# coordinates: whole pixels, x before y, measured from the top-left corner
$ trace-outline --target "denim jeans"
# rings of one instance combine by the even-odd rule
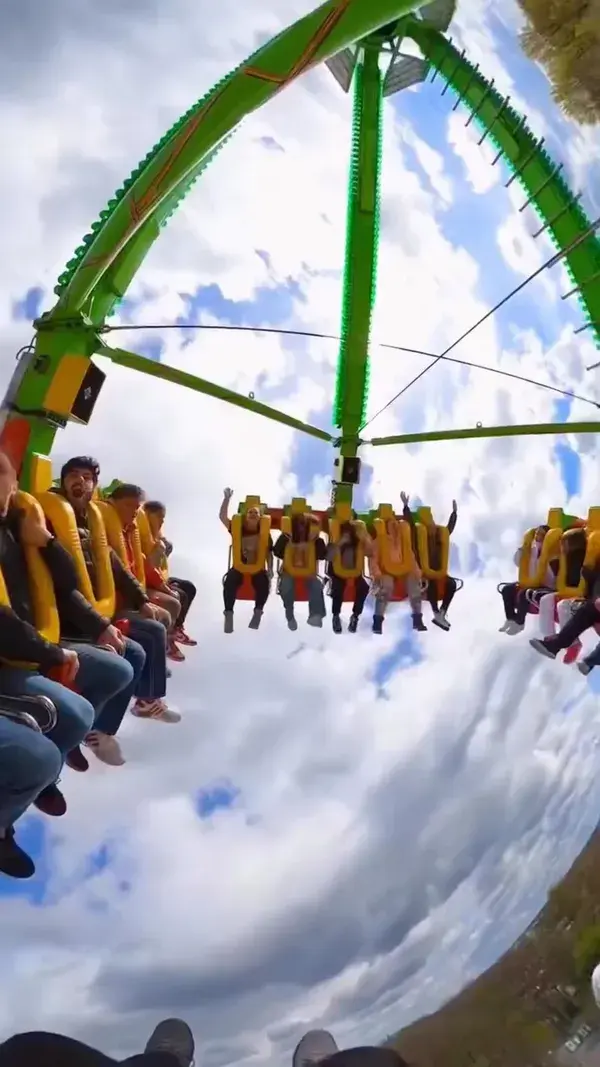
[[[309,616],[326,617],[326,612],[323,587],[322,583],[316,576],[305,579],[308,595],[308,608]],[[285,573],[280,577],[280,594],[285,608],[286,616],[294,613],[295,578]]]
[[[24,696],[46,696],[54,703],[57,713],[57,725],[46,736],[57,748],[62,757],[81,743],[90,729],[94,720],[94,709],[90,701],[78,692],[75,692],[35,671],[13,667],[2,667],[0,671],[0,691],[7,695]]]
[[[102,733],[114,736],[118,731],[144,668],[146,657],[144,650],[136,641],[126,639],[125,654],[121,656],[98,645],[74,642],[65,642],[68,647],[76,651],[79,657],[80,667],[75,679],[75,686],[79,691],[92,705],[95,711],[94,728]]]
[[[0,715],[0,829],[5,830],[14,825],[43,790],[56,781],[60,773],[62,762],[61,755],[56,745],[45,736]]]
[[[167,680],[167,660],[166,656],[167,636],[165,627],[155,620],[146,618],[134,612],[129,612],[119,616],[128,619],[130,624],[129,633],[132,640],[142,646],[146,656],[145,664],[134,691],[135,696],[142,700],[151,700],[164,698],[166,694]]]

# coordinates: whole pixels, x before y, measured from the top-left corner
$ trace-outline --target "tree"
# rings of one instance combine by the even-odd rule
[[[589,979],[593,970],[600,960],[600,925],[593,925],[582,930],[574,945],[573,953],[578,977]]]
[[[517,0],[529,23],[521,34],[521,43],[527,55],[544,67],[552,85],[554,98],[568,116],[583,124],[600,123],[600,0]]]

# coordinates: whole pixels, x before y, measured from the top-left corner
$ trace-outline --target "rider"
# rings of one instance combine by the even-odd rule
[[[180,606],[179,614],[176,620],[175,639],[177,643],[189,646],[197,646],[197,641],[190,637],[185,630],[185,624],[189,611],[197,593],[196,586],[188,579],[182,579],[168,576],[168,559],[173,550],[173,546],[164,535],[163,529],[166,516],[166,507],[162,502],[153,500],[144,502],[143,508],[148,520],[150,531],[155,543],[152,551],[148,559],[149,564],[157,569],[168,590],[177,596]]]
[[[327,559],[327,546],[320,532],[321,526],[320,521],[316,515],[305,513],[291,516],[291,535],[282,533],[274,545],[273,555],[283,561],[280,579],[280,593],[284,606],[288,626],[291,631],[298,630],[294,611],[295,577],[286,570],[288,551],[292,553],[292,564],[296,567],[306,567],[308,561],[310,548],[314,545],[315,561],[315,572],[305,579],[308,596],[308,625],[321,628],[326,612],[322,582],[317,573],[318,562]]]
[[[458,587],[457,579],[447,574],[443,580],[443,593],[441,607],[438,602],[438,579],[429,579],[427,587],[427,598],[432,610],[433,616],[432,620],[434,624],[445,631],[450,630],[450,624],[447,619],[447,614]],[[440,568],[441,558],[440,531],[436,524],[427,527],[428,543],[428,559],[430,568],[434,570]],[[457,521],[457,501],[453,500],[451,513],[447,525],[448,535],[452,537]]]
[[[133,712],[138,717],[172,723],[180,722],[180,714],[169,708],[165,702],[167,673],[166,654],[166,629],[157,619],[158,609],[151,604],[143,588],[122,563],[116,553],[110,548],[110,559],[118,598],[127,611],[119,611],[119,617],[127,616],[132,644],[141,645],[145,655],[145,662],[135,690],[136,699]],[[98,462],[91,457],[79,456],[69,460],[61,470],[60,489],[55,490],[67,499],[74,511],[83,556],[93,585],[95,580],[96,566],[88,521],[88,509],[98,482],[100,470]],[[77,638],[90,636],[66,617],[64,621],[69,627],[71,648],[75,646],[81,659],[97,658],[98,650],[90,645],[77,643]],[[122,647],[117,638],[116,651],[120,652]],[[125,657],[129,646],[125,641]],[[114,635],[110,630],[111,644]]]
[[[498,631],[513,636],[519,633],[524,629],[525,621],[530,605],[528,597],[529,589],[521,587],[518,581],[506,583],[502,586],[501,591],[505,613],[505,621]],[[555,591],[558,568],[558,558],[549,561],[544,578],[544,585],[534,591],[536,599],[540,600],[543,595]],[[541,525],[536,528],[530,551],[530,571],[534,570],[541,554],[544,541],[549,529],[548,525]],[[514,554],[514,565],[519,567],[523,551],[522,545]]]
[[[373,580],[371,592],[375,595],[375,609],[372,629],[375,634],[382,634],[386,610],[394,592],[395,578],[382,570],[379,547],[377,538],[373,536],[373,554],[370,561],[370,570]],[[421,572],[413,552],[411,552],[411,570],[404,580],[413,618],[414,628],[419,628],[415,623],[422,619]],[[402,548],[400,536],[400,522],[395,518],[386,520],[386,533],[389,543],[388,551],[393,562],[402,563]]]
[[[254,609],[248,628],[255,630],[259,628],[264,610],[270,591],[270,579],[272,575],[272,562],[273,542],[269,536],[267,557],[263,568],[251,576],[255,597]],[[259,507],[249,507],[244,515],[242,522],[242,563],[251,564],[256,561],[259,545],[261,515]],[[225,577],[223,588],[224,612],[224,631],[229,634],[233,632],[235,603],[239,589],[243,582],[243,574],[231,566]],[[231,521],[229,517],[229,505],[234,490],[226,487],[219,512],[219,520],[231,534]]]
[[[584,574],[583,566],[587,548],[587,537],[585,529],[577,528],[565,532],[561,539],[559,551],[565,562],[565,585],[570,588],[578,587]],[[555,621],[555,610],[558,617],[559,628],[564,626],[585,597],[570,597],[559,599],[557,592],[550,592],[542,595],[539,599],[539,625],[543,637],[550,636],[556,632]],[[564,660],[566,664],[576,660],[581,650],[581,642],[578,638],[567,651]]]
[[[332,629],[337,635],[342,633],[341,614],[347,579],[337,575],[334,568],[334,561],[337,557],[344,568],[351,570],[357,567],[358,552],[361,547],[366,557],[371,557],[373,552],[373,543],[368,534],[364,523],[358,520],[354,511],[352,520],[341,523],[339,539],[335,542],[330,541],[327,551],[328,566],[327,573],[331,584],[332,606]],[[348,628],[349,633],[356,633],[359,621],[370,587],[362,574],[355,579],[355,597]]]

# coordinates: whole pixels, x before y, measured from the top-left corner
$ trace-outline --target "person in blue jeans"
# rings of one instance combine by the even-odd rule
[[[61,755],[56,745],[47,737],[12,720],[0,715],[0,872],[12,877],[22,879],[32,877],[35,872],[35,865],[26,852],[19,847],[15,839],[14,825],[18,820],[46,789],[53,786],[59,775],[62,762]]]

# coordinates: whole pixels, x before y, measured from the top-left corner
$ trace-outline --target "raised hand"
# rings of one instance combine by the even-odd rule
[[[224,490],[224,498],[227,502],[228,501],[232,498],[234,491],[232,488],[226,487]]]
[[[408,507],[410,497],[403,491],[400,493],[400,497],[402,502],[405,507]]]
[[[457,504],[456,500],[453,499],[452,502],[452,509],[453,513],[457,513]]]

